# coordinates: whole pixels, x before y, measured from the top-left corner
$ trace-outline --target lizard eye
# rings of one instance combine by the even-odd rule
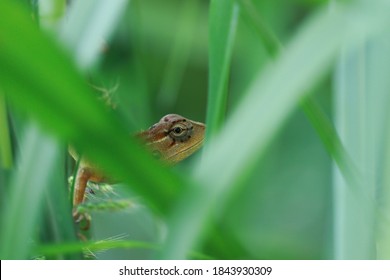
[[[177,124],[176,124],[171,128],[170,133],[171,137],[175,139],[176,140],[184,141],[188,139],[190,136],[191,130],[184,125],[184,124],[179,123]]]
[[[175,129],[174,127],[174,132],[175,134],[179,134],[183,132],[183,129],[180,127],[176,127]]]

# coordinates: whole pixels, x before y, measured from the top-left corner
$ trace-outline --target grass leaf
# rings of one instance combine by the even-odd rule
[[[209,40],[209,80],[207,118],[207,137],[215,135],[222,125],[226,116],[227,98],[228,91],[227,88],[229,77],[231,57],[233,49],[239,9],[234,0],[213,0],[210,4]]]
[[[8,201],[4,208],[2,230],[0,238],[1,255],[0,259],[25,259],[29,257],[29,253],[41,216],[42,204],[45,192],[51,185],[55,168],[60,163],[59,158],[60,150],[58,144],[52,139],[46,136],[43,136],[36,126],[31,125],[27,128],[24,141],[21,145],[21,158],[17,161],[22,162],[12,177]]]
[[[348,188],[352,182],[347,182],[341,178],[339,170],[335,168],[334,177],[334,199],[335,203],[334,214],[334,258],[339,259],[373,259],[377,257],[377,251],[383,253],[386,246],[382,248],[377,245],[377,225],[385,229],[389,221],[386,211],[388,201],[382,198],[382,193],[386,193],[386,187],[383,183],[385,180],[387,171],[382,165],[386,160],[384,156],[388,146],[384,140],[388,121],[387,107],[390,101],[389,96],[390,85],[386,73],[390,72],[388,51],[390,47],[387,30],[374,37],[362,36],[360,42],[357,46],[345,45],[338,61],[335,76],[335,120],[343,143],[360,172],[361,178],[355,182],[354,189]]]
[[[4,94],[1,93],[1,88],[0,90],[0,152],[1,164],[3,167],[8,169],[12,167],[13,163],[12,149],[11,146],[10,136],[8,123],[7,108],[4,97]]]

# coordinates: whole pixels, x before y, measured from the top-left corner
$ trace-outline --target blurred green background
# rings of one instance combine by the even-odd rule
[[[388,259],[390,255],[388,163],[387,127],[389,51],[389,5],[384,1],[326,1],[318,0],[232,1],[160,0],[105,1],[44,1],[4,1],[0,6],[0,138],[2,161],[0,173],[1,220],[0,255],[2,259],[62,258],[135,259],[175,258],[248,259]],[[208,124],[206,148],[173,168],[167,168],[152,160],[132,142],[127,145],[126,135],[147,128],[167,113],[176,113]],[[68,142],[74,143],[125,182],[114,186],[112,191],[96,190],[89,200],[99,204],[126,198],[131,205],[125,209],[91,211],[92,226],[84,241],[78,241],[78,227],[72,223],[67,181],[75,168],[65,150]],[[117,108],[109,113],[97,100],[94,87],[109,93]]]

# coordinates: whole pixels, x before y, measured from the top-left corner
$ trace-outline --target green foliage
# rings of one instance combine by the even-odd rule
[[[376,201],[376,194],[389,194],[388,179],[385,175],[388,162],[388,126],[387,117],[389,84],[386,76],[390,51],[386,31],[390,25],[389,4],[382,0],[327,4],[322,1],[254,1],[248,0],[210,1],[135,1],[106,6],[95,1],[74,1],[71,7],[59,4],[48,22],[37,6],[31,7],[10,1],[1,1],[0,8],[0,145],[2,165],[0,172],[1,215],[0,258],[7,259],[51,258],[88,258],[86,251],[101,259],[193,258],[244,259],[389,258],[388,198]],[[129,133],[146,128],[165,114],[175,112],[199,121],[203,121],[207,110],[207,137],[203,151],[171,169],[152,158]],[[89,203],[79,207],[92,215],[92,227],[89,233],[82,233],[90,241],[78,242],[77,227],[72,221],[67,179],[73,172],[65,147],[69,142],[122,183],[114,185],[113,192],[96,191]],[[92,88],[116,89],[111,97],[117,110],[107,110]],[[375,242],[383,244],[382,251],[375,253]],[[68,20],[62,21],[64,9],[69,9]]]

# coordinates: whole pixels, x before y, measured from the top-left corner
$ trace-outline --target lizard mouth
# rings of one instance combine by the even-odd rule
[[[205,139],[203,139],[199,141],[190,146],[185,149],[181,150],[175,154],[166,157],[167,162],[172,162],[172,164],[175,164],[186,157],[191,155],[193,153],[199,148],[203,145],[203,140]]]

